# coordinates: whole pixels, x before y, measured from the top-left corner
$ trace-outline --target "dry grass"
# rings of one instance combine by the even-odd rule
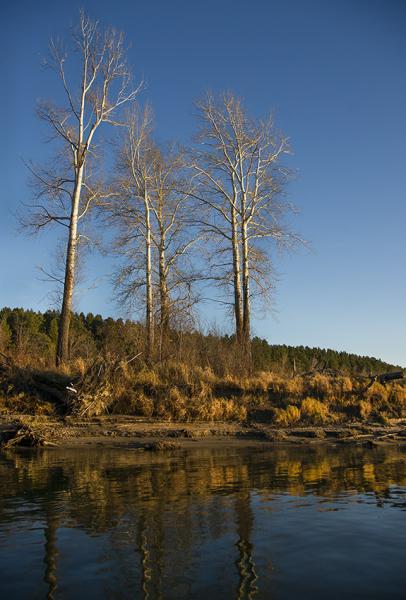
[[[334,397],[334,387],[331,378],[323,374],[317,373],[308,380],[308,389],[310,393],[317,398]]]
[[[362,419],[367,420],[368,420],[371,415],[373,409],[371,403],[367,400],[360,400],[359,403],[359,415]]]
[[[132,384],[135,385],[150,387],[156,387],[160,385],[160,381],[158,373],[152,370],[144,368],[139,371],[134,373],[131,379]]]
[[[153,399],[147,396],[141,392],[133,397],[131,400],[130,407],[131,412],[135,413],[148,418],[153,416],[155,407]]]
[[[321,402],[321,401],[311,397],[307,397],[302,401],[300,409],[301,415],[301,420],[306,423],[313,425],[320,425],[328,423],[332,418],[328,408],[325,403]]]
[[[374,382],[368,389],[365,394],[365,398],[370,401],[371,405],[375,408],[380,408],[387,404],[388,398],[388,389],[383,385],[378,382]]]
[[[275,423],[280,426],[284,427],[288,427],[292,425],[296,424],[300,421],[301,415],[301,411],[297,406],[293,405],[288,405],[285,409],[281,408],[277,408],[275,416]]]
[[[154,368],[129,364],[122,360],[100,359],[89,367],[83,359],[77,359],[72,363],[70,374],[59,371],[36,371],[30,368],[4,367],[0,371],[0,411],[49,415],[56,414],[67,399],[66,385],[72,382],[78,393],[70,398],[70,403],[64,409],[89,416],[110,412],[179,421],[222,421],[254,419],[258,411],[282,427],[300,423],[317,425],[335,421],[345,422],[358,419],[367,420],[406,416],[406,386],[400,383],[382,385],[378,381],[369,386],[366,379],[322,374],[288,377],[274,372],[259,372],[251,376],[237,377],[233,375],[217,376],[213,370],[170,361]]]

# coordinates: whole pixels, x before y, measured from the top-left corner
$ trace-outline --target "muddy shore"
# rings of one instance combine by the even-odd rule
[[[354,444],[369,447],[385,444],[406,445],[406,420],[397,420],[388,425],[356,423],[330,426],[277,428],[268,424],[252,422],[248,424],[215,422],[216,423],[198,422],[189,423],[169,422],[126,416],[105,416],[86,419],[79,419],[71,417],[60,419],[22,415],[0,415],[0,439],[5,437],[21,423],[38,432],[55,447],[70,448],[97,447],[155,450],[219,445],[223,446],[248,445],[274,445]]]

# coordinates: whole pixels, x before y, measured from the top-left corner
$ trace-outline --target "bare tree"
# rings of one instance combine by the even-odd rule
[[[134,100],[140,89],[140,85],[134,89],[130,72],[126,64],[123,35],[111,29],[102,32],[97,21],[91,21],[81,10],[79,25],[72,33],[70,41],[72,48],[80,57],[72,69],[77,76],[69,77],[66,65],[68,54],[61,43],[52,40],[50,47],[50,57],[46,64],[56,72],[62,84],[65,101],[65,106],[57,106],[49,102],[41,102],[38,107],[38,115],[51,129],[51,139],[59,143],[56,158],[50,167],[31,168],[37,188],[29,225],[38,230],[50,224],[58,224],[67,228],[67,235],[62,305],[59,326],[56,362],[58,366],[67,360],[69,355],[69,334],[75,279],[78,245],[85,235],[81,231],[82,222],[89,214],[93,206],[104,196],[103,187],[97,180],[98,157],[96,153],[95,135],[102,124],[120,125],[119,114],[121,108]]]
[[[189,314],[191,309],[197,300],[193,290],[193,284],[199,277],[190,261],[190,251],[199,238],[189,216],[191,186],[182,175],[185,164],[183,153],[170,148],[165,154],[159,152],[155,170],[156,180],[155,193],[152,204],[152,209],[155,220],[155,230],[153,239],[158,257],[156,270],[159,292],[159,347],[161,360],[165,345],[169,339],[170,326],[179,328]]]
[[[187,226],[186,209],[189,202],[188,188],[182,176],[184,165],[183,153],[173,148],[163,153],[152,139],[151,112],[148,107],[142,114],[138,108],[128,115],[126,136],[119,157],[117,167],[118,175],[114,183],[115,199],[108,203],[108,214],[118,226],[119,232],[114,248],[125,259],[115,278],[117,293],[128,304],[135,306],[140,299],[143,306],[145,299],[146,354],[148,361],[152,359],[155,337],[155,329],[159,331],[159,354],[161,358],[164,342],[168,337],[171,321],[181,310],[186,311],[193,303],[191,290],[194,277],[188,263],[189,252],[197,238]]]
[[[240,100],[231,94],[224,94],[217,99],[209,95],[198,104],[200,127],[197,140],[201,144],[195,149],[192,165],[197,186],[193,194],[202,207],[201,227],[216,240],[215,249],[216,260],[213,264],[213,278],[232,288],[236,338],[246,357],[249,350],[251,323],[251,299],[260,296],[266,298],[273,287],[270,277],[270,241],[275,242],[280,246],[289,246],[299,240],[283,223],[283,215],[293,208],[285,200],[282,192],[288,177],[288,170],[281,165],[280,160],[289,150],[287,139],[274,129],[272,117],[265,121],[249,119]]]
[[[151,112],[147,107],[143,113],[138,110],[134,110],[128,114],[124,143],[119,153],[117,163],[118,175],[114,180],[115,199],[107,204],[108,215],[120,229],[115,244],[115,250],[126,259],[115,280],[116,288],[125,302],[132,307],[139,300],[141,292],[141,302],[145,299],[146,354],[147,362],[151,362],[154,345],[154,297],[152,275],[152,250],[151,197],[154,192],[156,151],[151,139]],[[142,292],[145,287],[145,297]]]

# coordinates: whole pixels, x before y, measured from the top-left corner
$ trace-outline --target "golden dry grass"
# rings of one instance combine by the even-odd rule
[[[276,408],[275,422],[278,426],[287,427],[298,423],[301,417],[301,411],[297,406],[293,405],[289,405],[285,408]]]
[[[313,425],[320,425],[328,423],[332,418],[327,405],[319,400],[311,397],[307,397],[302,401],[300,409],[301,415],[301,420],[306,423]]]
[[[73,381],[81,392],[82,411],[85,407],[88,415],[110,412],[181,421],[201,420],[205,421],[228,420],[243,421],[248,418],[254,418],[257,410],[265,411],[270,420],[274,414],[274,423],[283,427],[297,424],[316,425],[337,421],[344,422],[358,419],[369,420],[391,417],[406,417],[406,386],[401,383],[383,385],[377,381],[368,386],[368,379],[329,375],[318,373],[311,376],[298,376],[290,377],[272,372],[259,372],[249,376],[238,377],[232,374],[218,376],[208,367],[204,368],[170,361],[153,368],[145,366],[140,367],[124,362],[104,363],[102,378],[94,376],[98,372],[98,363],[87,365],[83,359],[76,359],[71,366],[71,372],[65,375],[60,371],[41,372],[32,369],[18,368],[0,371],[0,410],[32,414],[53,414],[56,410],[56,405],[48,395],[48,390],[56,386],[63,394],[63,381]]]

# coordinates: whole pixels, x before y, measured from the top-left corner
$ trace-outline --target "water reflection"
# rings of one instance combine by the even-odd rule
[[[44,451],[0,454],[0,589],[5,597],[72,598],[243,598],[343,597],[349,585],[357,598],[403,598],[406,581],[404,572],[406,523],[406,451],[395,447],[381,447],[376,449],[319,447],[248,450],[199,450],[152,454],[128,450]]]
[[[257,577],[253,556],[253,546],[251,542],[251,537],[254,520],[254,516],[252,511],[249,488],[236,495],[234,504],[236,527],[238,538],[236,545],[238,549],[239,556],[236,562],[239,578],[238,587],[236,597],[239,600],[245,598],[252,599],[258,590],[256,585]]]

